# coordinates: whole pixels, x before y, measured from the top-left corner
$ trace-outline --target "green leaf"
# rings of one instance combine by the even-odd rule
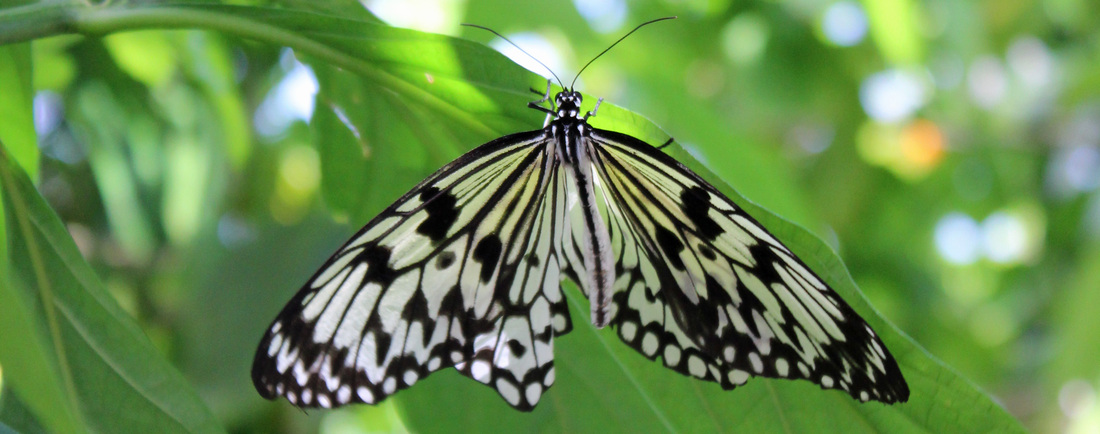
[[[24,43],[0,47],[0,119],[2,123],[0,130],[0,141],[6,144],[13,157],[32,178],[37,178],[39,154],[33,120],[33,90],[31,84],[32,73],[30,58],[30,44]]]
[[[0,422],[0,433],[12,432],[31,433],[43,433],[48,432],[39,422],[34,415],[25,405],[8,385],[4,385],[0,390]],[[5,431],[7,429],[14,431]]]
[[[183,378],[163,357],[129,316],[123,312],[82,257],[57,216],[38,194],[24,172],[10,159],[5,151],[0,150],[0,180],[3,192],[10,275],[0,291],[0,317],[4,322],[0,359],[4,367],[4,377],[37,418],[53,432],[75,432],[83,430],[106,432],[212,432],[221,430],[210,412]]]

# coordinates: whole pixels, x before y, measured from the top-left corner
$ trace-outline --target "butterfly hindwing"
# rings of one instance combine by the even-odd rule
[[[613,246],[620,268],[615,287],[615,312],[612,322],[625,342],[652,360],[660,355],[667,366],[683,374],[718,382],[727,390],[742,384],[751,376],[809,379],[824,388],[840,388],[859,400],[906,401],[909,391],[893,358],[867,324],[843,300],[790,251],[722,193],[670,157],[638,139],[615,132],[594,130],[590,137],[606,205]]]
[[[283,395],[293,404],[305,407],[332,407],[354,402],[375,403],[441,368],[455,365],[463,374],[495,388],[514,407],[530,410],[553,381],[552,337],[570,331],[567,309],[561,294],[556,224],[564,217],[563,181],[543,130],[507,136],[481,146],[439,170],[367,224],[326,262],[280,313],[263,337],[251,371],[258,391],[267,398]]]
[[[512,185],[512,191],[502,197],[502,202],[495,204],[482,226],[486,232],[501,231],[500,241],[479,245],[478,250],[501,251],[502,269],[498,275],[494,293],[477,294],[479,302],[487,295],[495,311],[490,311],[495,319],[493,327],[474,336],[468,361],[463,361],[456,366],[464,375],[496,388],[506,402],[520,410],[531,410],[554,380],[553,337],[567,332],[572,328],[560,288],[560,256],[557,249],[564,209],[564,189],[558,161],[544,154],[521,169],[537,172]],[[499,227],[488,226],[489,222],[498,222]]]

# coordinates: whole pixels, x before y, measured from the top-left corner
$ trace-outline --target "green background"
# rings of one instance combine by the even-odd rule
[[[250,432],[526,431],[973,432],[983,431],[1094,432],[1100,428],[1100,243],[1100,7],[1086,0],[934,1],[708,1],[607,2],[611,12],[583,15],[572,2],[483,0],[419,1],[356,1],[112,2],[2,0],[0,4],[0,171],[0,429],[34,432],[217,431]],[[605,97],[594,125],[628,133],[657,145],[674,136],[670,153],[715,183],[804,259],[882,335],[914,392],[907,405],[863,404],[805,382],[756,379],[732,392],[680,376],[634,353],[609,330],[595,330],[585,322],[586,301],[569,286],[575,330],[556,342],[557,381],[532,414],[514,412],[495,392],[446,369],[377,406],[306,412],[258,397],[247,374],[255,346],[274,315],[325,258],[361,225],[424,177],[468,149],[501,135],[539,128],[544,116],[525,107],[546,81],[484,45],[501,41],[461,22],[482,24],[516,39],[565,79],[636,23],[669,14],[680,17],[636,33],[587,69],[577,85],[589,105]],[[830,37],[838,9],[864,17],[867,31],[848,43]],[[311,115],[292,115],[313,101]]]

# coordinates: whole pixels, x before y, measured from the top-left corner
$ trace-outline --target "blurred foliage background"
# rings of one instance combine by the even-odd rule
[[[1100,223],[1100,6],[1087,0],[931,1],[888,0],[652,1],[369,0],[332,3],[330,14],[486,42],[542,76],[544,71],[488,33],[458,25],[468,21],[500,31],[566,78],[630,27],[646,19],[677,14],[680,19],[650,27],[590,66],[576,88],[645,116],[745,197],[814,233],[836,250],[871,306],[931,354],[985,391],[1026,427],[1039,432],[1098,432],[1100,426]],[[0,140],[29,175],[104,286],[205,402],[220,424],[233,431],[403,429],[402,414],[393,402],[338,412],[302,412],[258,398],[245,373],[263,329],[298,286],[347,236],[415,183],[463,151],[498,135],[541,127],[541,114],[522,110],[533,81],[491,70],[472,71],[464,81],[438,76],[440,86],[501,88],[501,96],[468,103],[475,125],[441,121],[433,112],[404,102],[401,94],[354,77],[357,65],[285,48],[300,40],[263,40],[263,28],[238,32],[194,30],[168,16],[120,32],[91,37],[110,28],[97,21],[29,42],[20,15],[55,17],[52,1],[29,6],[4,3],[0,17],[11,43],[0,48]],[[347,42],[391,61],[405,55],[368,40]],[[329,4],[233,2],[308,9],[322,15]],[[349,127],[348,116],[371,120],[368,130]],[[515,102],[519,110],[495,110],[501,99]],[[16,225],[9,207],[6,229]]]

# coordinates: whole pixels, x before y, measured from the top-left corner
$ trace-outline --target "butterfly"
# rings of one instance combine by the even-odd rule
[[[552,100],[549,82],[543,98],[528,105],[549,115],[545,128],[508,135],[481,145],[438,170],[366,224],[321,267],[279,313],[261,340],[252,368],[253,385],[264,398],[284,397],[295,406],[332,408],[351,403],[374,404],[444,367],[453,367],[466,376],[494,388],[513,408],[530,412],[555,380],[553,339],[569,332],[573,326],[560,284],[564,278],[573,281],[590,302],[590,320],[595,327],[611,326],[626,345],[679,373],[734,389],[753,376],[810,380],[825,389],[841,389],[860,401],[906,402],[910,391],[895,360],[869,325],[789,249],[723,193],[658,148],[626,134],[594,128],[586,121],[598,111],[602,98],[590,112],[581,112],[582,94],[564,86]]]

